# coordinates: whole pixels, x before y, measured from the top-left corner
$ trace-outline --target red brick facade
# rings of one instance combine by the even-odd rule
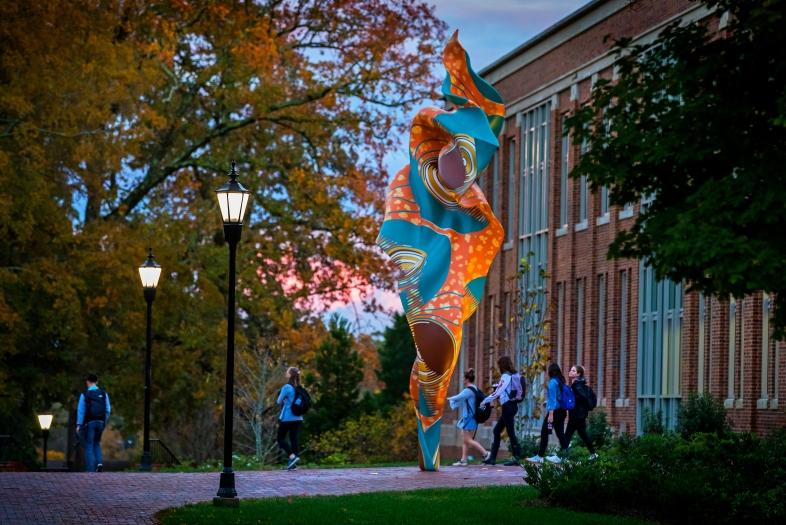
[[[458,390],[460,371],[474,367],[481,386],[488,386],[498,352],[494,347],[494,331],[502,327],[506,299],[523,253],[519,253],[522,171],[522,148],[515,146],[513,159],[509,154],[509,142],[522,143],[521,115],[549,103],[547,162],[548,191],[547,296],[550,307],[552,361],[557,361],[558,340],[562,342],[560,365],[565,369],[576,363],[578,354],[614,429],[625,432],[637,432],[639,336],[639,285],[641,266],[637,260],[606,260],[607,249],[617,232],[630,226],[641,204],[636,203],[630,213],[611,205],[606,219],[602,218],[600,192],[588,191],[586,228],[579,225],[580,180],[567,179],[567,228],[560,224],[560,177],[562,166],[562,118],[588,100],[594,79],[613,78],[612,40],[603,37],[630,37],[644,41],[655,37],[659,29],[674,19],[703,20],[721,30],[722,18],[705,10],[700,4],[684,0],[595,1],[481,72],[501,93],[508,109],[506,128],[501,138],[498,183],[495,188],[490,170],[479,181],[488,198],[498,202],[497,212],[504,227],[513,213],[514,233],[491,267],[485,297],[476,315],[467,322],[463,353],[451,393]],[[700,296],[683,292],[679,334],[670,351],[679,364],[657,364],[677,374],[671,396],[684,399],[690,392],[705,391],[725,401],[734,429],[764,431],[786,426],[786,345],[770,343],[763,368],[763,298],[761,292],[737,302],[735,314],[733,375],[729,373],[731,328],[729,300],[704,300],[704,321],[700,321]],[[571,144],[567,163],[572,166],[580,154],[580,148]],[[578,286],[583,286],[583,316],[579,324]],[[442,444],[456,445],[454,432],[446,431]],[[598,385],[598,351],[602,351],[602,385]],[[514,185],[509,185],[508,166],[512,161],[515,169]],[[599,316],[600,293],[605,316]],[[565,312],[562,320],[557,319],[557,311]],[[562,296],[562,309],[556,306]],[[623,302],[622,289],[628,291]]]

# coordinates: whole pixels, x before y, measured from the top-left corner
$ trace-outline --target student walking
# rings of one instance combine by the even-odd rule
[[[478,423],[475,417],[478,403],[477,399],[482,398],[482,394],[475,385],[475,373],[474,369],[468,369],[464,375],[464,389],[458,394],[448,398],[451,409],[461,408],[461,415],[456,425],[462,432],[462,454],[461,459],[453,464],[453,466],[467,466],[468,462],[468,452],[471,447],[479,451],[484,460],[489,458],[490,453],[481,444],[474,439],[474,434],[478,427]]]
[[[597,456],[591,440],[587,433],[586,427],[586,423],[589,412],[594,409],[597,403],[597,399],[596,395],[586,382],[585,373],[585,369],[579,365],[574,365],[569,372],[569,378],[575,399],[575,407],[569,411],[569,417],[565,434],[565,450],[569,446],[574,432],[578,432],[579,436],[585,444],[590,454],[590,459],[595,459]]]
[[[494,392],[483,400],[481,405],[489,404],[497,398],[502,406],[501,414],[494,427],[493,432],[494,437],[489,457],[482,462],[490,466],[495,464],[501,441],[501,432],[505,430],[510,440],[510,448],[514,459],[505,465],[517,465],[520,454],[520,446],[515,434],[514,419],[518,409],[517,395],[513,390],[513,376],[516,372],[509,356],[503,356],[498,359],[497,365],[502,374]]]
[[[287,382],[282,388],[276,403],[283,406],[279,416],[279,425],[277,435],[278,446],[285,452],[288,457],[287,470],[294,470],[300,459],[299,455],[298,434],[303,421],[303,415],[308,408],[310,400],[301,385],[299,368],[289,367],[286,372]],[[285,440],[288,434],[290,443]]]
[[[546,386],[546,401],[545,406],[546,412],[541,431],[540,444],[538,454],[526,460],[535,463],[542,463],[548,444],[549,436],[553,430],[559,441],[561,450],[567,448],[564,433],[564,424],[567,412],[564,406],[566,395],[562,388],[567,386],[560,368],[556,363],[551,363],[548,368],[547,373],[549,380]],[[545,459],[553,463],[560,463],[561,459],[555,454]]]
[[[86,378],[86,390],[80,394],[77,410],[77,423],[76,430],[85,448],[86,472],[99,472],[103,471],[101,440],[102,434],[108,420],[111,410],[109,395],[98,386],[98,377],[94,374],[89,374]]]

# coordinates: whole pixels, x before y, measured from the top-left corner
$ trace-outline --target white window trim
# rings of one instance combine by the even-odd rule
[[[555,237],[560,237],[566,235],[568,232],[568,224],[564,225],[555,232]]]
[[[609,223],[610,221],[610,214],[611,213],[607,212],[598,217],[596,220],[596,225],[600,226],[601,225],[605,225]]]
[[[575,223],[574,230],[575,232],[586,230],[588,227],[588,222],[586,219],[582,221],[576,224]]]
[[[631,218],[634,214],[634,210],[632,205],[628,207],[623,207],[618,213],[618,219],[622,220],[623,219]]]

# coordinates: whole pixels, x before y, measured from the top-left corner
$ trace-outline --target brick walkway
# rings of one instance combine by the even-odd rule
[[[0,525],[34,524],[151,524],[155,513],[162,509],[195,502],[212,500],[218,487],[219,473],[6,473],[0,472]],[[363,492],[443,487],[465,487],[522,483],[522,470],[518,467],[445,467],[438,473],[421,472],[413,467],[368,468],[283,471],[236,472],[236,485],[240,499],[298,495],[332,495]]]

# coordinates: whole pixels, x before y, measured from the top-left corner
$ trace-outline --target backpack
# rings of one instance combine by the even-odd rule
[[[597,407],[597,396],[593,389],[589,385],[584,384],[582,388],[582,393],[587,401],[587,406],[589,411],[590,411]]]
[[[519,402],[523,400],[526,388],[525,387],[525,381],[520,373],[516,373],[511,376],[511,394],[515,391],[515,395],[512,395],[509,398]]]
[[[83,394],[85,403],[85,422],[94,421],[104,421],[106,418],[106,393],[102,388],[85,390]]]
[[[575,396],[571,387],[565,383],[561,383],[559,387],[559,391],[558,400],[559,408],[563,409],[570,410],[574,409],[576,405],[576,401]]]
[[[481,404],[485,396],[481,391],[475,387],[470,387],[475,394],[474,407],[475,408],[473,416],[476,422],[479,424],[485,423],[489,418],[491,414],[491,405],[489,404],[483,405],[481,408]]]
[[[311,400],[310,396],[305,388],[301,386],[297,386],[295,389],[295,395],[291,405],[291,410],[294,416],[302,416],[307,413],[311,405]]]

